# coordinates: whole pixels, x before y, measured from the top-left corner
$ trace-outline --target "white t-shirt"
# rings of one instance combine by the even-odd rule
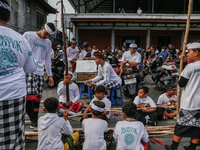
[[[83,146],[83,150],[106,150],[106,141],[104,139],[104,132],[107,132],[108,130],[108,123],[104,120],[100,119],[88,118],[89,119],[84,119],[82,123],[82,128],[85,135],[85,140]]]
[[[84,60],[88,52],[84,50],[82,50],[79,55],[78,61],[79,60]]]
[[[64,145],[61,139],[62,135],[61,133],[62,129],[67,135],[69,135],[73,134],[73,130],[71,125],[69,121],[65,121],[64,118],[59,118],[57,114],[55,113],[46,113],[45,115],[39,118],[38,123],[38,150],[64,150]]]
[[[103,68],[100,64],[98,67],[98,74],[94,79],[93,77],[92,82],[97,82],[96,85],[98,86],[108,82],[109,81],[113,81],[119,83],[120,85],[122,84],[122,80],[121,79],[115,72],[109,63],[105,62],[103,66]],[[103,76],[103,80],[101,80],[102,78]]]
[[[160,95],[158,99],[157,104],[162,105],[163,104],[167,104],[165,105],[172,104],[168,101],[170,100],[168,99],[172,99],[177,101],[177,96],[175,95],[173,95],[169,98],[165,95],[167,94],[165,93],[161,95]]]
[[[35,71],[37,67],[30,47],[26,40],[23,36],[11,29],[6,27],[0,26],[0,101],[16,99],[20,98],[26,95],[26,89],[25,72],[27,73],[31,73]]]
[[[94,53],[98,51],[94,49],[92,49],[91,56],[91,58],[95,58]]]
[[[143,14],[142,13],[142,10],[141,9],[139,10],[138,8],[137,13],[139,15]]]
[[[104,102],[105,106],[105,110],[110,110],[111,106],[111,102],[105,95],[104,98],[100,100],[102,102]],[[93,105],[91,104],[95,101],[99,101],[96,97],[94,97],[90,103],[89,105]],[[109,120],[110,117],[110,112],[106,115]]]
[[[136,51],[135,53],[131,55],[131,52],[130,51],[126,51],[123,55],[122,57],[122,61],[125,61],[136,62],[140,63],[141,59],[141,55]]]
[[[77,46],[73,49],[70,47],[67,48],[67,53],[68,61],[71,61],[73,57],[74,58],[78,58],[77,52],[79,51],[78,47]]]
[[[50,40],[48,39],[43,39],[39,37],[36,33],[37,32],[25,32],[23,36],[25,37],[31,47],[32,51],[34,55],[34,57],[36,61],[37,66],[37,70],[33,73],[40,76],[44,76],[44,60],[45,62],[45,67],[47,71],[48,76],[52,76],[51,63],[51,50],[52,44]]]
[[[148,96],[144,98],[139,98],[139,96],[136,96],[133,102],[137,105],[142,104],[149,104],[151,108],[152,107],[156,107],[156,105],[152,99]]]
[[[71,102],[72,100],[72,103],[74,103],[79,100],[80,96],[79,90],[78,86],[74,83],[73,83],[69,85],[69,98]],[[63,81],[61,81],[58,85],[57,92],[59,96],[59,102],[66,103],[66,85],[63,85]]]
[[[117,144],[117,146],[116,150],[144,150],[144,148],[141,143],[141,139],[142,140],[147,143],[149,141],[148,138],[148,134],[142,122],[138,121],[129,122],[127,121],[118,121],[115,127],[115,129],[113,135],[114,138]]]
[[[187,79],[188,79],[188,81],[186,85],[183,89],[181,97],[181,103],[180,108],[187,110],[199,110],[200,108],[200,61],[196,61],[198,62],[191,63],[187,65],[181,74],[181,76]]]

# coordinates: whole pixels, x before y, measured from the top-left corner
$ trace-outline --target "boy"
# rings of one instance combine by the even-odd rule
[[[92,114],[92,118],[87,119],[83,120],[82,124],[82,128],[85,136],[85,140],[83,146],[83,150],[106,150],[106,142],[104,139],[104,132],[107,132],[108,130],[108,123],[104,120],[100,119],[100,116],[102,116],[106,107],[105,108],[105,104],[101,101],[93,101],[90,106],[89,109],[89,110]]]
[[[157,106],[159,106],[157,109],[158,113],[162,111],[164,111],[163,114],[165,116],[169,118],[172,118],[173,120],[174,116],[175,114],[176,116],[176,111],[174,111],[170,109],[169,108],[170,104],[171,105],[175,106],[175,104],[177,100],[177,96],[175,95],[176,91],[176,87],[175,85],[171,85],[167,87],[167,92],[159,96],[157,103]],[[165,109],[162,109],[163,108]]]
[[[189,45],[188,43],[187,48],[189,51],[187,55],[189,59],[189,60],[194,62],[187,65],[184,69],[181,74],[181,78],[178,83],[180,87],[183,87],[183,89],[181,97],[181,103],[178,117],[174,133],[173,141],[171,146],[165,145],[165,150],[174,150],[178,149],[178,146],[183,136],[184,137],[190,137],[191,139],[190,144],[189,146],[185,146],[184,145],[183,150],[195,150],[199,142],[200,136],[200,105],[200,93],[199,95],[200,87],[200,43],[195,42],[190,44]]]
[[[90,110],[91,106],[94,101],[100,101],[105,103],[105,110],[110,110],[111,106],[111,101],[108,99],[107,98],[105,95],[106,91],[104,87],[104,86],[101,85],[101,86],[96,87],[95,92],[95,98],[93,98],[89,105],[86,109],[83,114],[82,119],[84,119],[88,117],[87,114]],[[108,112],[104,111],[100,116],[100,118],[104,120],[108,120],[110,117],[110,112]]]
[[[79,89],[77,85],[70,80],[74,77],[73,76],[71,71],[68,71],[68,76],[65,76],[64,74],[64,81],[61,81],[58,85],[57,93],[59,96],[59,102],[63,104],[65,105],[63,106],[69,107],[74,103],[79,100],[80,96]],[[66,102],[66,86],[67,82],[69,85],[69,100],[70,101]]]
[[[95,57],[95,61],[98,66],[98,75],[94,78],[90,80],[86,80],[85,83],[86,84],[93,87],[102,85],[106,86],[106,88],[110,89],[117,88],[121,86],[122,82],[121,78],[116,74],[112,67],[109,63],[105,62],[103,53],[99,52],[96,52],[94,53]]]
[[[141,110],[138,110],[136,115],[135,118],[135,119],[143,122],[143,124],[146,124],[146,120],[145,118],[148,114],[150,118],[148,121],[148,124],[151,125],[156,125],[156,124],[158,117],[158,112],[157,114],[156,110],[157,112],[156,105],[152,99],[148,96],[147,97],[148,93],[148,89],[149,91],[148,87],[141,87],[138,92],[138,96],[135,97],[134,102],[136,104],[137,108],[141,108]],[[153,108],[147,109],[149,108],[146,107],[155,107]]]
[[[11,9],[7,0],[0,0],[0,150],[6,150],[23,149],[25,142],[24,128],[26,100],[26,88],[25,73],[31,73],[35,71],[36,67],[34,58],[32,54],[31,48],[24,37],[15,31],[7,27],[7,24],[10,20]]]
[[[135,121],[135,119],[134,118],[137,112],[137,108],[135,104],[133,103],[129,103],[122,107],[122,115],[125,120],[123,121],[118,121],[115,127],[114,134],[113,132],[113,136],[117,144],[117,146],[116,150],[128,149],[132,149],[139,150],[144,149],[141,143],[141,140],[146,143],[148,143],[149,139],[148,138],[148,134],[143,124],[139,121]]]
[[[55,28],[54,24],[49,22],[42,26],[40,31],[36,32],[25,32],[24,35],[23,35],[28,42],[32,49],[33,55],[36,61],[37,66],[37,70],[33,73],[26,74],[27,90],[27,97],[26,108],[27,114],[31,120],[31,124],[30,128],[36,128],[37,126],[38,114],[39,110],[40,102],[42,96],[44,81],[44,64],[47,71],[47,73],[49,77],[49,86],[53,86],[54,84],[51,67],[51,52],[52,44],[49,38],[54,34]]]
[[[67,109],[63,114],[64,118],[59,118],[57,114],[56,113],[59,109],[58,104],[58,100],[54,98],[47,98],[44,102],[44,106],[43,110],[46,114],[38,119],[38,150],[45,150],[43,149],[56,150],[54,149],[64,150],[64,145],[61,139],[62,135],[61,133],[62,129],[67,135],[69,135],[73,134],[73,130],[69,121],[68,120],[68,113]]]

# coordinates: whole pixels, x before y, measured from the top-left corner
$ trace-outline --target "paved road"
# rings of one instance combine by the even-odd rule
[[[155,85],[153,81],[152,82],[151,77],[149,74],[145,79],[145,86],[149,87],[149,95],[156,103],[160,94],[161,95],[164,92],[162,91],[155,90]],[[42,101],[49,97],[53,97],[58,98],[58,96],[56,92],[56,88],[51,89],[46,86],[48,85],[45,85],[43,94]],[[115,127],[116,122],[120,120],[124,120],[123,119],[120,113],[119,116],[114,116],[113,112],[112,114],[111,112],[111,116],[108,122],[109,123],[109,127]],[[81,128],[81,122],[79,121],[79,117],[77,117],[69,120],[73,128]],[[37,148],[37,141],[27,141],[26,144],[26,149],[29,150],[36,150]],[[175,125],[176,121],[174,120],[167,120],[165,121],[159,121],[157,125],[164,125],[162,126],[171,125]],[[164,136],[166,137],[162,137],[158,138],[160,139],[166,144],[171,144],[172,140],[172,136]],[[189,145],[189,138],[183,138],[179,146],[179,149],[177,150],[182,150],[182,147],[186,145]],[[150,150],[162,150],[163,148],[164,147],[158,144],[154,144],[150,143]],[[132,101],[131,99],[124,96],[123,95],[123,100],[124,104],[125,104]],[[81,100],[86,106],[89,101],[89,100],[84,96],[83,95]],[[110,150],[115,150],[115,146],[116,144],[114,141],[111,146]],[[41,105],[39,116],[45,115],[44,114],[42,110],[43,107]],[[26,127],[26,131],[31,131],[33,130],[29,128],[30,124],[27,124]],[[121,107],[120,103],[116,103],[115,102],[114,107]],[[76,149],[77,150],[81,150],[81,146],[77,144]],[[200,150],[200,147],[198,147],[197,150]],[[28,118],[26,115],[26,119],[28,120]]]

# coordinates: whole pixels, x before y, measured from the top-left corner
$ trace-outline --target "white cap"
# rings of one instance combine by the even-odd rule
[[[187,49],[200,49],[200,43],[196,42],[192,42],[194,43],[190,43],[186,45]]]
[[[134,48],[132,47],[137,48],[137,44],[135,44],[133,43],[129,45],[130,48]]]
[[[73,75],[74,74],[70,71],[68,71],[68,76],[69,74]],[[64,75],[66,73],[64,70]]]
[[[185,50],[185,52],[188,52],[188,50]]]

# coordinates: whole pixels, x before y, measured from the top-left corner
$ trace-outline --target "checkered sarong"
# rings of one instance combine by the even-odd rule
[[[194,110],[190,111],[188,110],[180,109],[177,121],[177,124],[180,125],[187,126],[200,127],[200,110]]]
[[[112,81],[107,81],[107,82],[102,84],[108,89],[114,89],[120,87],[122,85],[120,83]],[[94,83],[97,83],[101,80],[98,81]]]
[[[43,90],[44,80],[43,76],[41,76],[31,73],[27,74],[26,73],[26,77],[27,91],[27,95],[37,95],[38,100],[39,99],[38,101],[40,101],[40,98],[41,100]],[[29,100],[28,97],[27,100]],[[35,98],[34,100],[36,100]]]
[[[0,101],[0,150],[22,150],[25,145],[24,125],[25,117],[26,100],[26,96],[25,96],[18,99],[4,101]]]

